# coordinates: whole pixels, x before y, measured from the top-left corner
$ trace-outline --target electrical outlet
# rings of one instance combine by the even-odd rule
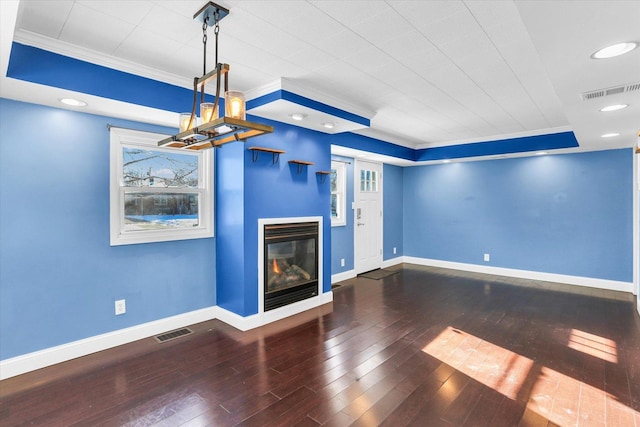
[[[345,265],[345,260],[343,257],[340,261],[341,268],[342,267],[346,266]]]
[[[116,300],[115,303],[115,315],[119,315],[127,313],[126,312],[126,303],[125,299],[121,299],[123,300]]]
[[[485,262],[489,262],[490,260],[490,254],[486,253],[484,255],[484,260]]]
[[[393,254],[396,254],[397,252],[397,248],[395,247],[393,247]]]

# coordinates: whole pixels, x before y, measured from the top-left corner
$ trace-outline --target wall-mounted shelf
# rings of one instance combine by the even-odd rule
[[[320,178],[321,183],[323,183],[325,182],[328,175],[331,175],[331,171],[324,171],[320,170],[322,171],[316,171],[316,176],[317,174]]]
[[[280,154],[286,153],[282,150],[263,147],[252,146],[254,147],[248,147],[248,150],[252,151],[252,161],[255,163],[258,159],[260,152],[271,153],[272,155],[272,164],[278,163]]]
[[[297,166],[297,173],[300,174],[302,173],[304,167],[312,165],[315,163],[301,160],[289,160],[289,163],[292,164],[296,164]]]

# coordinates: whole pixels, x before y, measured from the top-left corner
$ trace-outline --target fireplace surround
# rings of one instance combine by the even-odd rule
[[[322,217],[286,217],[284,218],[264,218],[258,220],[258,268],[258,276],[259,312],[273,319],[285,317],[321,304],[322,288]]]

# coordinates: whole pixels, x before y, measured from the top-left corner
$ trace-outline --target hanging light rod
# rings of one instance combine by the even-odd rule
[[[180,113],[179,127],[181,132],[158,142],[158,146],[174,148],[198,150],[221,146],[226,143],[237,141],[244,141],[249,138],[273,132],[272,126],[246,121],[246,107],[244,93],[228,90],[228,83],[229,65],[218,62],[218,45],[219,21],[229,14],[229,10],[210,1],[206,4],[194,15],[194,20],[202,21],[203,41],[203,76],[194,78],[193,89],[193,101],[191,113]],[[207,73],[206,60],[207,28],[210,26],[214,26],[215,40],[215,55],[216,67]],[[213,102],[205,102],[205,85],[214,79],[216,83],[216,94]],[[222,82],[224,86],[225,116],[218,117],[219,106],[221,98]],[[198,92],[200,93],[200,117],[196,115]]]

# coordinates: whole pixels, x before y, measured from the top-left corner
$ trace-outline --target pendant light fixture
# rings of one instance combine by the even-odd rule
[[[212,2],[207,2],[193,17],[202,22],[203,40],[203,76],[194,78],[193,91],[193,101],[191,113],[180,113],[179,124],[179,133],[159,141],[158,146],[174,148],[198,150],[221,146],[226,143],[237,141],[244,141],[249,138],[273,132],[272,126],[246,121],[246,111],[245,98],[242,92],[228,90],[228,81],[229,65],[218,62],[218,45],[219,21],[229,14],[229,10]],[[206,62],[207,29],[210,25],[214,27],[215,41],[215,55],[216,67],[211,71],[207,73]],[[205,102],[205,84],[215,79],[216,83],[215,98],[213,102]],[[222,90],[224,90],[225,112],[224,117],[218,117]],[[200,118],[197,118],[198,96],[200,92],[200,102],[199,106]]]

